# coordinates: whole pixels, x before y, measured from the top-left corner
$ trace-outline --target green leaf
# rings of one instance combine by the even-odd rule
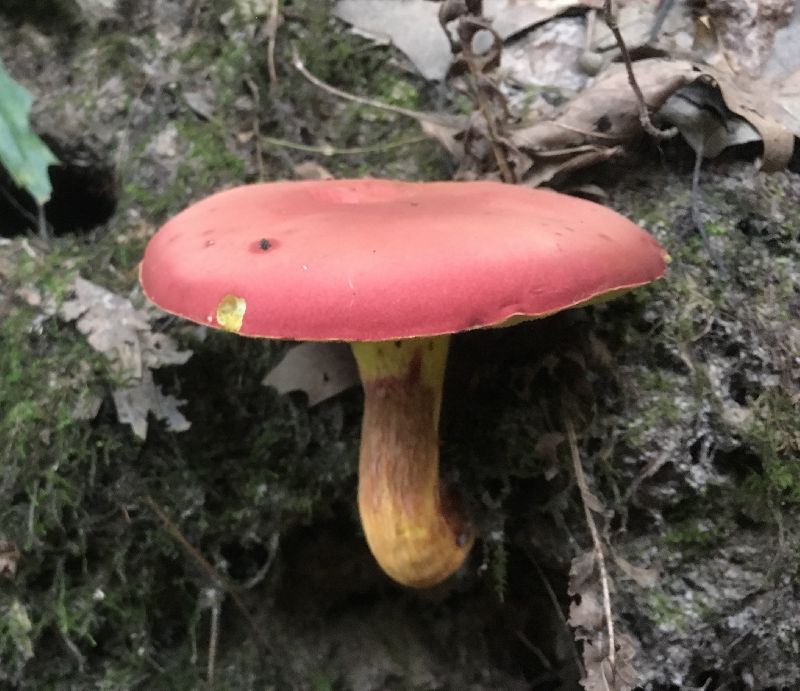
[[[45,203],[50,197],[52,189],[47,168],[59,161],[37,134],[30,129],[29,116],[33,98],[29,92],[10,77],[0,61],[0,162],[8,171],[15,183],[29,192],[39,204]]]

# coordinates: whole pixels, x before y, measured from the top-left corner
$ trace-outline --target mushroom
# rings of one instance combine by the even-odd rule
[[[475,536],[454,495],[440,482],[438,424],[450,334],[480,328],[504,326],[610,297],[663,276],[668,256],[653,238],[637,226],[608,208],[558,193],[490,182],[403,182],[369,179],[282,182],[248,185],[221,192],[192,205],[164,225],[148,243],[139,271],[145,295],[163,310],[206,325],[251,337],[352,343],[365,395],[359,466],[358,504],[365,537],[377,561],[389,576],[406,586],[425,587],[439,583],[461,567]]]

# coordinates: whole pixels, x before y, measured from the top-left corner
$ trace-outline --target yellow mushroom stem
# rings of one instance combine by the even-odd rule
[[[453,496],[440,485],[438,423],[450,336],[438,336],[394,341],[352,343],[365,393],[365,408],[361,438],[358,501],[362,525],[372,553],[386,573],[401,584],[420,588],[435,585],[448,577],[462,564],[474,540],[473,532],[463,517]]]

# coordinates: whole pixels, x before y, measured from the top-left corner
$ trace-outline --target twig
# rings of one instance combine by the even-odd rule
[[[535,645],[525,634],[522,630],[516,630],[515,635],[528,650],[532,652],[542,666],[548,671],[553,672],[553,666],[538,646]]]
[[[270,13],[266,24],[267,40],[267,66],[270,84],[273,88],[278,85],[278,79],[275,64],[275,51],[277,31],[280,23],[279,8],[280,4],[280,0],[270,0]]]
[[[501,139],[493,109],[481,86],[481,71],[477,63],[478,57],[474,52],[472,46],[475,25],[470,23],[468,17],[463,16],[459,18],[460,24],[459,34],[461,41],[461,52],[468,69],[478,108],[486,124],[490,145],[503,182],[512,183],[516,182],[516,177],[509,164],[501,143]],[[499,53],[502,49],[502,40],[495,30],[490,26],[490,21],[481,15],[479,19],[483,24],[483,30],[490,33]],[[446,25],[443,28],[447,34]]]
[[[262,141],[272,145],[312,153],[316,153],[327,157],[338,155],[357,155],[384,151],[429,141],[429,137],[423,136],[415,137],[382,144],[369,145],[360,147],[338,148],[328,145],[317,146],[298,143],[287,140],[262,135]]]
[[[262,633],[256,621],[250,613],[233,585],[209,563],[197,549],[189,542],[176,525],[159,505],[154,501],[150,495],[144,495],[143,500],[161,520],[165,528],[181,546],[213,583],[223,590],[231,599],[238,610],[242,613],[252,630],[259,643],[266,649],[270,647],[268,642]]]
[[[36,216],[22,206],[4,186],[0,186],[0,193],[2,193],[8,203],[34,227],[38,227],[39,236],[46,240],[48,239],[48,225],[41,205],[37,205],[39,212]],[[43,220],[45,224],[44,235],[42,232],[42,224]],[[31,236],[32,234],[31,229],[26,229]]]
[[[251,92],[254,98],[253,133],[255,136],[256,161],[259,173],[259,181],[264,181],[265,177],[265,173],[262,148],[261,144],[260,115],[260,92],[257,85],[249,75],[246,75],[244,80]]]
[[[216,589],[209,589],[212,591],[209,595],[210,602],[211,616],[208,653],[207,660],[207,682],[209,689],[213,691],[215,683],[215,668],[216,656],[218,648],[219,632],[219,624],[221,604],[220,592]]]
[[[691,196],[691,216],[693,224],[701,236],[704,245],[709,256],[721,277],[724,277],[726,272],[720,258],[713,247],[707,234],[700,210],[700,193],[699,189],[701,168],[702,164],[704,147],[702,138],[698,143],[698,147],[695,153],[695,160],[692,177]]]
[[[570,630],[569,624],[562,610],[556,594],[552,586],[536,560],[532,555],[528,555],[538,575],[544,586],[550,600],[559,619],[568,633]],[[574,646],[570,646],[576,667],[580,672],[582,677],[586,677],[586,672],[583,663]]]
[[[243,587],[248,590],[254,588],[257,584],[261,582],[266,575],[270,570],[277,555],[280,542],[280,533],[274,532],[270,540],[270,552],[263,566],[257,571],[255,575],[243,584]]]
[[[675,126],[665,130],[661,130],[655,127],[650,118],[649,111],[642,92],[636,80],[631,61],[630,55],[621,33],[613,11],[612,0],[605,0],[603,9],[605,22],[612,33],[620,50],[628,76],[628,81],[637,99],[640,123],[646,133],[658,139],[668,139],[678,135],[678,130]]]
[[[349,101],[412,118],[418,122],[428,122],[436,124],[447,124],[448,118],[432,113],[417,111],[389,104],[376,100],[349,93],[326,83],[308,71],[296,47],[292,47],[292,64],[306,80],[328,93]]]
[[[38,233],[41,240],[48,242],[50,239],[49,225],[45,215],[44,205],[41,203],[37,203],[37,219]]]
[[[615,637],[611,606],[609,583],[601,541],[587,498],[590,494],[582,466],[575,433],[571,418],[565,414],[564,421],[577,485],[580,493],[586,520],[591,534],[600,575],[603,598],[604,615],[606,619],[609,644],[609,653],[608,658],[613,671],[615,667]]]
[[[500,137],[487,99],[480,86],[480,76],[469,51],[466,60],[475,93],[479,109],[486,123],[490,144],[503,181],[507,183],[516,183],[516,177],[510,167],[500,144]]]

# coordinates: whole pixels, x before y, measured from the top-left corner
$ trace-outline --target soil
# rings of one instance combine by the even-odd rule
[[[312,73],[343,89],[414,109],[453,108],[445,91],[424,83],[391,48],[372,45],[329,17],[329,2],[286,0],[276,42],[277,85],[268,82],[265,23],[246,20],[232,0],[155,2],[43,0],[0,7],[0,58],[11,75],[35,95],[33,125],[62,161],[53,171],[54,197],[46,209],[56,237],[47,246],[29,235],[31,206],[22,192],[0,177],[0,411],[0,689],[565,689],[577,689],[596,635],[585,609],[598,601],[599,574],[580,579],[576,567],[592,546],[564,435],[565,417],[574,423],[610,571],[612,608],[620,643],[636,671],[634,686],[645,690],[800,688],[800,358],[800,175],[789,171],[765,175],[741,152],[707,164],[701,177],[701,209],[718,267],[692,225],[689,211],[692,156],[678,141],[657,148],[644,142],[615,161],[562,182],[568,188],[602,185],[604,202],[646,227],[673,257],[667,279],[605,304],[502,330],[465,334],[455,339],[448,372],[441,434],[445,479],[458,485],[482,537],[467,565],[449,582],[417,593],[395,586],[375,567],[361,536],[355,506],[355,471],[362,397],[355,389],[310,409],[302,393],[279,396],[260,382],[290,344],[267,344],[204,331],[164,316],[156,325],[195,353],[186,364],[156,371],[158,385],[182,401],[192,429],[176,434],[154,420],[144,442],[117,420],[112,400],[113,374],[78,331],[30,300],[31,291],[63,301],[76,273],[142,305],[135,272],[146,240],[166,217],[214,190],[242,182],[295,177],[297,164],[314,162],[336,175],[447,179],[454,165],[409,119],[341,101],[311,85],[291,67],[292,49],[299,50]],[[95,418],[76,420],[76,405],[90,391],[101,401]]]

